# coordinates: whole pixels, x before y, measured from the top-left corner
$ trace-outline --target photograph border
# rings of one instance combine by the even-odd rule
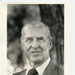
[[[72,13],[72,4],[69,2],[61,2],[63,3],[57,2],[54,2],[50,3],[25,3],[28,4],[64,4],[64,11],[65,9],[64,14],[64,18],[65,16],[64,21],[64,34],[65,32],[64,37],[64,42],[65,40],[64,45],[64,75],[72,75],[72,19],[71,21]],[[11,2],[13,3],[7,2],[2,2],[1,4],[0,2],[0,7],[1,11],[0,12],[1,12],[0,17],[1,15],[0,22],[1,26],[0,27],[0,37],[1,35],[0,40],[0,72],[1,70],[0,75],[6,75],[7,73],[7,4],[17,4],[15,3],[20,4],[26,4],[23,2],[24,3],[20,2],[22,3],[16,2]]]

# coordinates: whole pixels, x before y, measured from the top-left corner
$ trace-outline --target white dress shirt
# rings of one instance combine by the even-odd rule
[[[43,73],[50,61],[50,56],[43,64],[36,68],[37,71],[39,75],[43,75]],[[27,67],[26,75],[27,75],[28,71],[33,68],[29,65]]]

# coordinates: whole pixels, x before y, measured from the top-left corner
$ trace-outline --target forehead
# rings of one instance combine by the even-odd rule
[[[43,27],[39,26],[26,26],[23,30],[23,35],[26,37],[36,36],[37,37],[42,37],[46,36],[46,28],[42,26]]]

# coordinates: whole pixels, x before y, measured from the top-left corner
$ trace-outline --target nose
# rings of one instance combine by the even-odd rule
[[[38,43],[36,39],[35,39],[32,44],[33,49],[34,48],[37,48],[38,47]]]

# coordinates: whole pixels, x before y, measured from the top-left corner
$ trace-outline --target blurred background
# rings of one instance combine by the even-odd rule
[[[25,68],[27,63],[26,62],[26,57],[24,57],[23,53],[23,49],[22,51],[20,44],[21,30],[24,24],[30,21],[35,20],[39,20],[43,22],[44,23],[49,26],[51,33],[52,38],[53,38],[52,42],[53,46],[51,50],[50,51],[50,56],[54,63],[58,65],[59,66],[64,69],[64,4],[8,4],[7,7],[7,54],[8,64],[9,62],[8,67],[9,65],[8,69],[11,73],[14,72],[16,72],[24,69]]]

